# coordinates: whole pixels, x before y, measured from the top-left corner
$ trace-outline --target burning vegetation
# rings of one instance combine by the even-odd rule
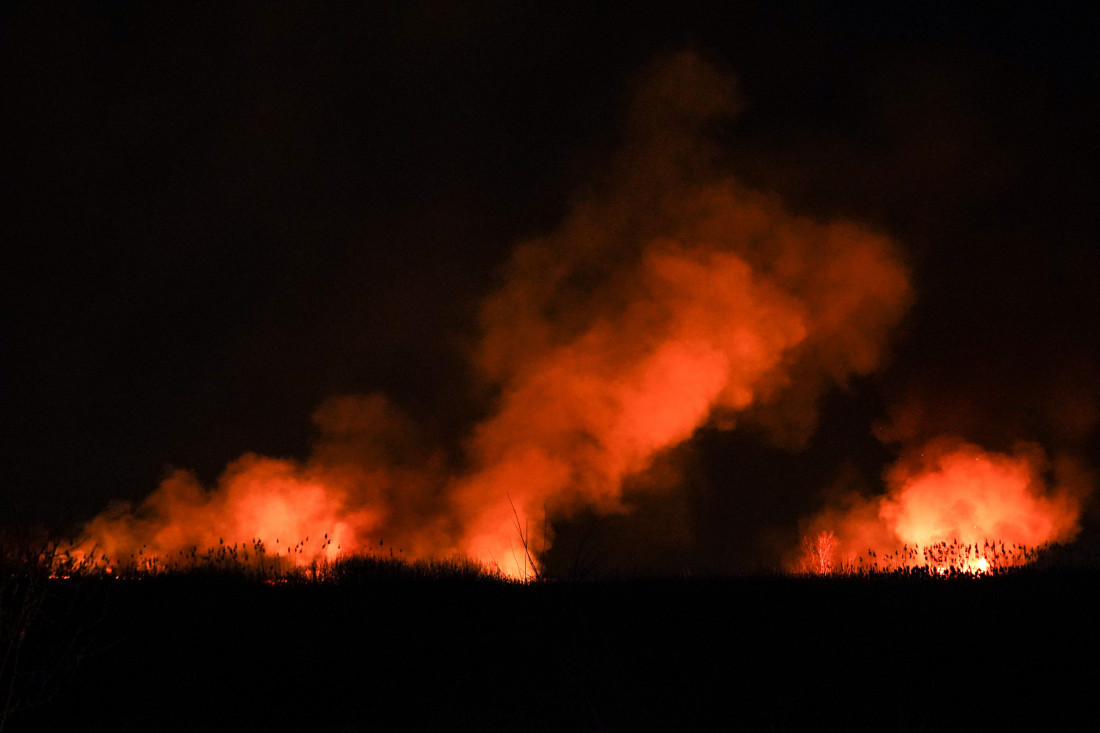
[[[141,503],[114,505],[88,523],[69,553],[74,562],[104,566],[185,563],[212,550],[239,552],[261,541],[266,553],[300,567],[385,548],[411,560],[468,557],[513,578],[537,573],[539,554],[553,543],[553,522],[582,510],[610,514],[627,511],[625,484],[660,467],[667,453],[704,426],[728,430],[751,419],[782,445],[799,446],[814,431],[821,394],[878,368],[892,332],[913,298],[908,273],[896,242],[853,221],[824,222],[791,213],[777,197],[750,189],[718,167],[707,132],[735,114],[739,100],[731,78],[686,51],[657,63],[638,81],[621,146],[608,172],[576,200],[556,230],[519,244],[501,271],[502,281],[481,305],[481,337],[471,355],[475,369],[495,390],[495,401],[459,448],[428,445],[414,423],[383,395],[342,395],[327,401],[313,416],[319,437],[305,461],[245,455],[229,465],[213,487],[177,470]],[[828,510],[812,522],[800,568],[820,572],[961,563],[979,569],[1024,561],[1029,547],[1073,538],[1081,492],[1067,484],[1046,485],[1040,456],[988,454],[971,445],[936,443],[903,459],[887,476],[888,495]]]
[[[812,521],[792,569],[810,573],[865,572],[924,569],[934,572],[987,573],[1032,562],[1047,545],[1072,541],[1077,533],[1081,502],[1088,489],[1074,463],[1065,458],[1051,473],[1043,452],[1033,446],[1022,446],[1013,454],[993,453],[957,439],[942,438],[911,452],[886,473],[887,495],[869,499],[850,493],[837,506],[828,508]]]

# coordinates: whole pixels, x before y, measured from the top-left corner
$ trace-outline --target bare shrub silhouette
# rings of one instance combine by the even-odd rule
[[[17,537],[0,532],[0,732],[4,731],[18,713],[49,703],[70,680],[82,660],[106,646],[97,634],[106,609],[102,586],[93,589],[86,578],[75,578],[56,541],[46,538]]]

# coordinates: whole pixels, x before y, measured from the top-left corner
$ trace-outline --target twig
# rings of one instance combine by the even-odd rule
[[[513,513],[516,528],[525,552],[526,560],[530,562],[534,576],[536,581],[541,580],[541,575],[538,564],[536,563],[531,555],[528,542],[529,538],[525,532],[518,516],[518,513],[510,496],[510,494],[506,494]],[[526,581],[526,563],[524,569],[524,578]]]

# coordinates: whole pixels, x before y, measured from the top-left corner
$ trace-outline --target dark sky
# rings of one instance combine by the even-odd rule
[[[311,410],[334,393],[383,391],[447,444],[489,409],[463,354],[476,334],[476,309],[515,242],[554,227],[576,189],[598,174],[616,144],[630,81],[656,56],[690,46],[738,78],[745,110],[717,135],[727,169],[755,188],[778,193],[792,210],[816,218],[854,217],[901,241],[912,268],[917,300],[897,333],[889,366],[826,399],[819,431],[801,454],[770,447],[750,431],[701,435],[688,513],[697,525],[692,553],[743,558],[817,508],[821,490],[851,469],[873,482],[893,453],[873,433],[915,404],[921,416],[902,427],[916,433],[957,432],[994,450],[1027,439],[1100,463],[1095,421],[1100,371],[1098,324],[1100,196],[1100,21],[1086,3],[1010,10],[998,3],[845,3],[843,11],[804,3],[675,3],[643,13],[638,4],[363,2],[319,8],[312,3],[157,4],[115,2],[68,6],[10,2],[0,12],[3,203],[0,225],[3,464],[0,523],[70,527],[116,498],[140,499],[172,465],[192,469],[208,481],[243,451],[298,457],[309,451]],[[661,527],[621,526],[616,531],[647,533],[659,544]],[[730,483],[764,487],[751,493],[720,489]]]

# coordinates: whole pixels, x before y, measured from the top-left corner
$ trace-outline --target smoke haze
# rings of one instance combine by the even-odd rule
[[[893,331],[913,297],[907,271],[895,242],[853,221],[816,221],[790,212],[776,196],[751,190],[720,168],[710,134],[734,116],[740,101],[732,78],[689,51],[656,61],[636,82],[619,151],[605,174],[575,195],[569,211],[553,232],[518,244],[501,272],[502,282],[481,304],[481,335],[471,356],[476,372],[492,388],[494,404],[470,432],[459,457],[434,447],[382,396],[343,396],[326,402],[313,416],[320,435],[307,461],[245,456],[232,463],[209,491],[187,473],[176,472],[137,507],[115,506],[88,524],[79,544],[84,551],[118,558],[141,552],[170,559],[218,543],[244,545],[259,539],[302,562],[384,541],[412,558],[464,554],[518,575],[526,562],[523,541],[536,553],[550,546],[552,521],[581,511],[624,512],[624,481],[648,472],[663,453],[687,441],[703,426],[730,430],[749,418],[781,444],[799,447],[815,429],[818,403],[827,390],[880,367]]]

